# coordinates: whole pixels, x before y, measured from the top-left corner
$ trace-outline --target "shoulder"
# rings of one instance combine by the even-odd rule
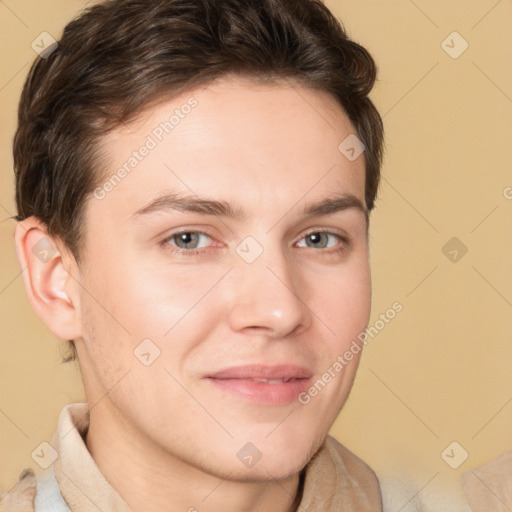
[[[472,509],[477,510],[482,510],[486,508],[497,511],[506,511],[512,509],[512,450],[510,450],[482,466],[465,471],[461,477],[462,485],[466,498]]]
[[[37,478],[35,472],[31,469],[24,469],[20,475],[17,483],[9,492],[1,494],[0,507],[0,512],[34,512],[34,500],[37,490]]]
[[[72,512],[63,497],[52,466],[51,466],[37,476],[32,469],[27,469],[22,472],[16,485],[12,490],[1,496],[0,507],[0,512]]]

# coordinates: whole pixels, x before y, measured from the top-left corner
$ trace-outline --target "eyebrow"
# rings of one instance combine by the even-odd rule
[[[203,198],[196,196],[167,193],[155,198],[132,214],[129,219],[137,219],[150,214],[161,212],[183,211],[242,220],[248,217],[247,212],[239,205],[234,205],[226,201]],[[306,205],[303,211],[304,217],[310,217],[327,215],[331,215],[341,211],[354,208],[360,210],[367,216],[368,212],[361,200],[352,194],[345,194],[328,197],[318,202]]]

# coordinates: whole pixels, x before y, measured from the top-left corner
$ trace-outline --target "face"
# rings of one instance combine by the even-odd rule
[[[104,179],[85,205],[85,252],[81,272],[80,321],[82,338],[76,343],[86,390],[91,405],[103,398],[101,407],[112,411],[105,420],[170,457],[215,475],[243,480],[283,478],[299,471],[320,446],[349,393],[360,355],[352,343],[367,325],[371,300],[364,193],[365,189],[364,156],[348,160],[337,147],[355,130],[341,108],[329,95],[285,82],[265,86],[224,78],[146,111],[135,123],[111,133],[102,141]],[[352,347],[352,358],[339,358]]]

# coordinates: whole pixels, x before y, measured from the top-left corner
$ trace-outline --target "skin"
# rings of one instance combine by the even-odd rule
[[[304,206],[336,195],[351,194],[365,205],[364,155],[350,162],[337,147],[355,129],[338,103],[327,94],[284,81],[263,86],[235,77],[226,77],[190,91],[143,112],[134,122],[110,133],[101,140],[106,180],[141,146],[155,127],[193,96],[199,104],[101,201],[91,196],[86,204],[84,250],[80,269],[59,238],[52,239],[58,251],[44,264],[30,250],[48,231],[34,217],[19,223],[14,236],[29,298],[37,313],[60,339],[75,339],[91,417],[86,444],[103,474],[133,510],[160,511],[173,504],[173,510],[223,511],[290,511],[298,488],[298,474],[319,448],[348,396],[356,372],[360,353],[305,406],[297,400],[278,405],[255,403],[214,386],[204,375],[232,366],[250,364],[294,364],[308,368],[316,381],[367,325],[371,308],[366,215],[362,210],[352,206],[330,215],[303,217]],[[243,220],[169,209],[139,216],[133,214],[164,191],[220,200],[241,206],[247,213]],[[182,228],[205,233],[197,246],[203,253],[190,255],[172,234]],[[147,367],[134,356],[133,350],[147,337],[160,349],[160,356]],[[248,235],[254,238],[264,251],[253,263],[247,263],[235,250]],[[249,441],[263,454],[253,468],[243,465],[236,454]],[[305,236],[320,229],[333,233],[322,238]]]

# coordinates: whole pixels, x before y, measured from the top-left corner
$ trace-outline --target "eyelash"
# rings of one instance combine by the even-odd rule
[[[183,249],[173,246],[169,243],[173,238],[183,234],[195,234],[204,235],[211,239],[213,238],[206,233],[201,231],[188,230],[184,230],[176,231],[162,240],[161,245],[167,250],[173,253],[180,254],[187,256],[200,256],[207,255],[214,249],[213,247],[192,249]],[[345,253],[349,244],[349,240],[340,234],[324,229],[320,229],[316,228],[306,232],[299,241],[310,235],[324,233],[332,235],[336,237],[341,241],[340,245],[333,248],[325,249],[319,249],[316,251],[326,255],[336,256],[336,255]]]

